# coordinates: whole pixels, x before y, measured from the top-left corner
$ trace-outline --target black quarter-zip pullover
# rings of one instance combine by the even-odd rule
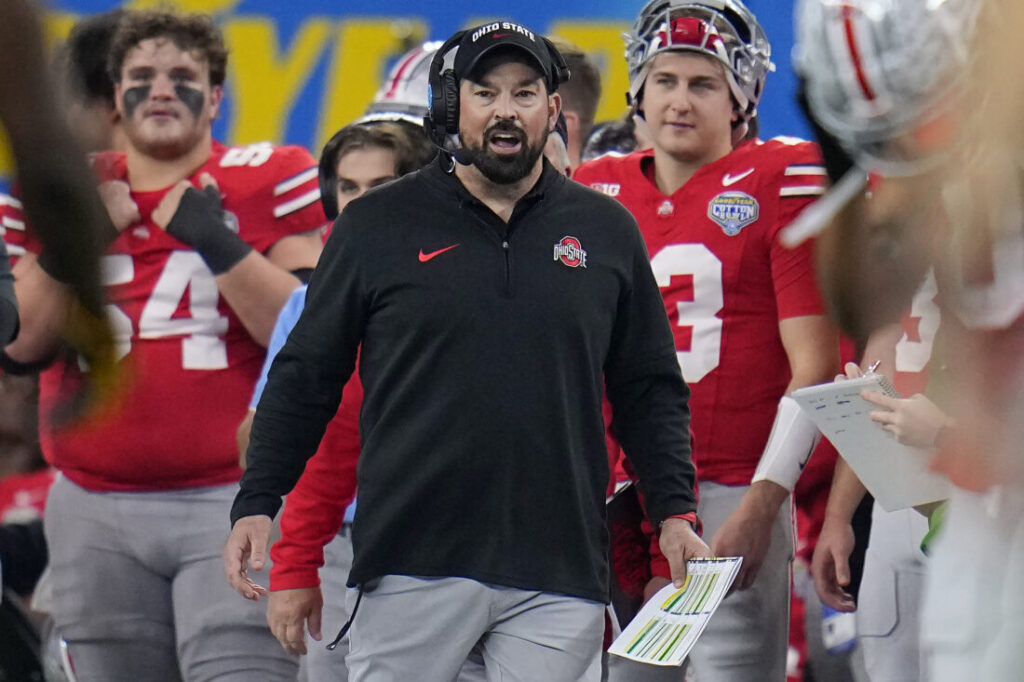
[[[441,158],[437,163],[371,192],[350,204],[339,218],[309,285],[305,311],[275,360],[252,428],[249,461],[231,517],[275,513],[315,450],[337,406],[361,344],[360,373],[365,393],[360,420],[362,451],[358,471],[359,504],[353,534],[355,557],[349,583],[357,585],[386,574],[466,577],[493,584],[563,594],[602,601],[607,597],[607,540],[604,523],[604,501],[609,472],[601,408],[603,387],[614,409],[613,429],[638,473],[651,521],[695,510],[694,470],[690,460],[688,390],[682,379],[664,307],[639,230],[632,216],[616,201],[566,179],[546,163],[539,181],[517,204],[508,225],[466,190]]]

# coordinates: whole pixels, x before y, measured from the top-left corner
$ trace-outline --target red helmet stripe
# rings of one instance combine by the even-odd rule
[[[842,13],[844,24],[844,30],[848,47],[858,83],[866,99],[872,101],[876,99],[876,94],[868,82],[867,75],[864,70],[863,65],[854,30],[853,19],[854,9],[851,5],[845,4],[842,7]]]
[[[394,97],[396,91],[402,79],[405,72],[419,57],[422,52],[421,48],[415,50],[407,56],[399,66],[395,75],[391,82],[389,87],[383,98],[388,99]]]

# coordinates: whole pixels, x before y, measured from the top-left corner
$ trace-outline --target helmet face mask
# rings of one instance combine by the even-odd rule
[[[771,61],[771,47],[765,34],[752,13],[738,0],[651,0],[641,12],[629,33],[624,36],[626,40],[626,55],[630,79],[629,97],[631,106],[636,110],[653,58],[665,51],[692,51],[711,56],[723,64],[732,95],[738,104],[741,120],[745,121],[755,114],[768,72],[775,69]]]

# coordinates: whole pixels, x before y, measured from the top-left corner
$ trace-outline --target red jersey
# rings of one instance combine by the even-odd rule
[[[902,396],[909,397],[919,393],[924,393],[928,384],[929,375],[928,366],[930,362],[934,341],[940,325],[941,315],[936,299],[938,292],[934,274],[930,271],[913,298],[910,309],[900,319],[902,334],[895,347],[895,355],[893,385]]]
[[[691,389],[692,429],[697,446],[693,458],[701,478],[729,485],[749,484],[769,435],[779,401],[792,377],[777,325],[784,318],[824,313],[816,284],[810,243],[791,251],[780,244],[776,234],[823,191],[824,172],[817,146],[807,142],[781,138],[743,143],[725,157],[704,166],[671,197],[662,193],[653,182],[653,151],[602,157],[579,167],[573,179],[619,199],[639,222],[674,332],[680,367]]]
[[[22,205],[17,199],[9,195],[0,193],[0,238],[5,242],[12,264],[27,251],[23,245],[25,241],[25,226]]]
[[[0,479],[0,523],[11,523],[24,522],[42,517],[49,489],[55,479],[55,472],[49,468],[35,472],[11,475]]]
[[[68,382],[74,382],[83,370],[74,362],[58,362],[42,374],[40,383],[41,443],[46,459],[78,485],[93,490],[156,490],[218,485],[240,478],[235,434],[264,359],[264,348],[254,341],[219,292],[215,278],[198,253],[160,229],[151,219],[152,213],[168,189],[151,192],[132,192],[142,220],[122,233],[109,248],[102,263],[109,317],[115,330],[125,381],[117,407],[55,432],[45,420]],[[214,142],[210,159],[189,178],[198,188],[201,173],[210,173],[218,184],[228,225],[258,252],[265,253],[281,238],[321,228],[325,221],[319,198],[316,161],[301,147],[276,147],[268,143],[229,148]],[[128,180],[124,154],[105,152],[94,156],[94,169],[100,180]],[[34,247],[29,238],[17,246]]]

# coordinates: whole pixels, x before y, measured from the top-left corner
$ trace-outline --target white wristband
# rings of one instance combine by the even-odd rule
[[[790,396],[783,396],[780,401],[771,433],[754,475],[752,482],[768,480],[792,491],[820,438],[820,433],[814,423]]]

